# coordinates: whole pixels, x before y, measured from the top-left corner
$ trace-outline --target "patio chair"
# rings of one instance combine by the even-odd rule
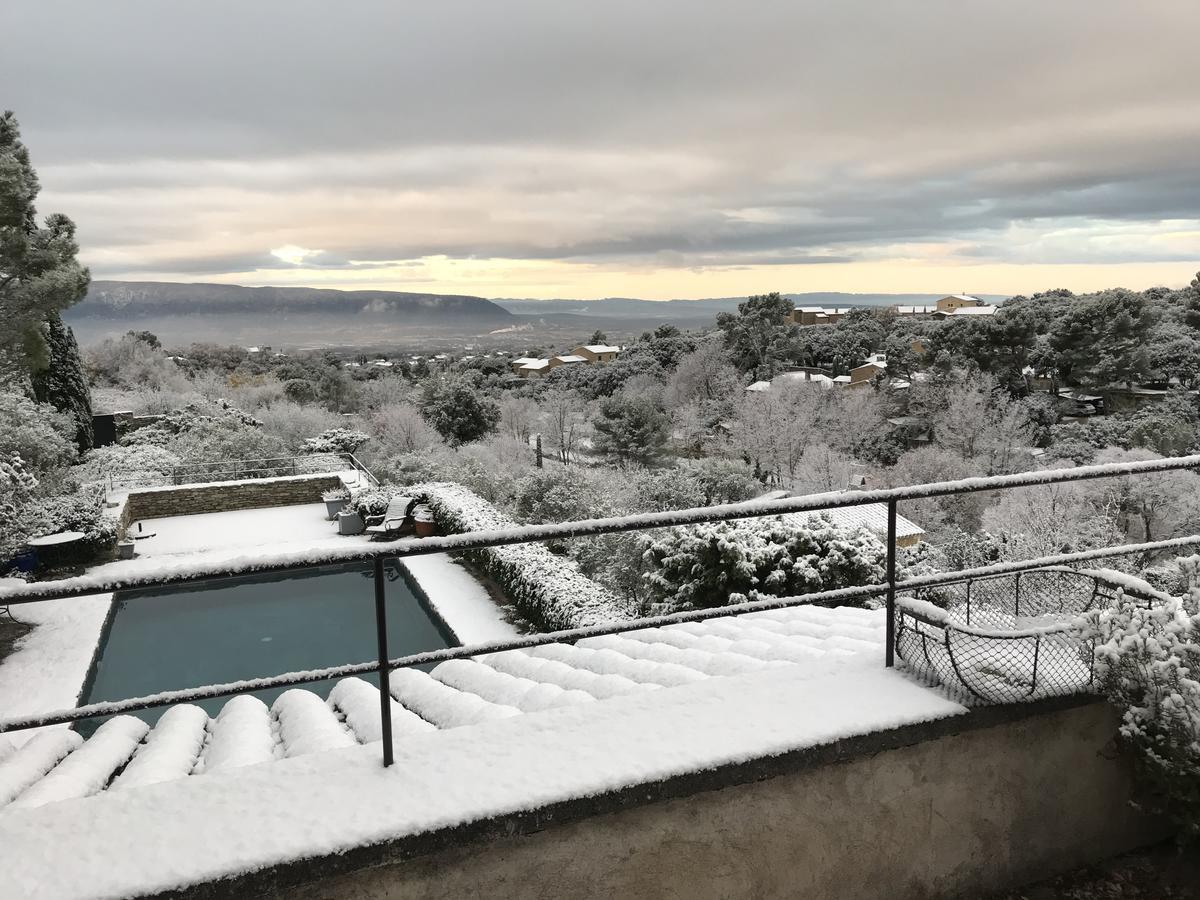
[[[366,526],[366,532],[374,536],[388,536],[401,533],[406,526],[412,526],[412,513],[414,508],[418,503],[417,499],[403,496],[395,496],[389,501],[385,514],[378,516],[369,516],[364,519]]]

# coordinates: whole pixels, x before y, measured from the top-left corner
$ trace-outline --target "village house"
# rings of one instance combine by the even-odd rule
[[[570,365],[585,364],[589,361],[585,357],[574,354],[567,354],[551,357],[548,361],[548,368],[553,369],[563,365]]]
[[[582,357],[589,363],[598,363],[609,362],[615,359],[620,351],[620,347],[601,344],[581,345],[574,348],[572,354]]]
[[[934,304],[918,305],[899,305],[892,307],[897,316],[931,315],[941,318],[958,315],[993,315],[998,308],[985,303],[982,299],[968,295],[949,295],[938,300]]]
[[[851,369],[847,386],[856,388],[869,385],[877,376],[886,375],[887,369],[886,356],[880,352],[872,355],[863,364]]]
[[[513,362],[515,373],[523,377],[540,377],[550,370],[550,360],[546,359],[528,358],[521,359]],[[516,365],[519,361],[520,365]]]
[[[814,307],[800,307],[791,311],[785,318],[789,323],[804,327],[816,325],[836,324],[851,311],[853,307],[838,307],[834,308]]]

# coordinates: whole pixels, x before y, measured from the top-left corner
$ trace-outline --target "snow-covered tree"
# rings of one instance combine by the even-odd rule
[[[19,454],[14,452],[0,458],[0,559],[6,560],[19,550],[29,536],[25,512],[38,485],[36,477],[28,470]]]
[[[446,381],[428,383],[420,399],[421,412],[432,427],[436,429],[451,446],[458,446],[475,441],[494,431],[500,420],[500,408],[495,402],[483,394],[478,384],[470,378],[457,377]]]
[[[540,406],[542,413],[540,426],[545,434],[549,448],[556,452],[560,461],[565,465],[571,464],[580,442],[590,431],[587,403],[579,393],[573,390],[553,389],[543,394]]]
[[[668,439],[669,419],[655,400],[643,397],[621,394],[601,400],[597,416],[593,421],[596,449],[622,464],[633,463],[647,464],[656,461],[665,450]]]
[[[363,432],[340,427],[325,431],[314,437],[307,439],[301,444],[300,451],[307,454],[336,453],[353,453],[370,440],[371,436]]]
[[[652,599],[664,610],[714,607],[766,596],[788,596],[879,582],[883,577],[886,551],[881,541],[865,529],[848,530],[835,527],[825,518],[814,518],[801,525],[776,517],[673,528],[652,537],[645,552],[646,580]]]
[[[0,374],[29,373],[43,369],[47,363],[46,319],[82,299],[88,289],[89,272],[76,261],[75,225],[63,214],[52,214],[38,226],[34,204],[40,188],[27,148],[21,141],[18,123],[12,111],[0,114],[0,324]]]
[[[35,402],[16,390],[0,388],[0,457],[9,458],[15,453],[22,459],[24,466],[41,480],[72,462],[76,455],[74,422],[48,405]]]

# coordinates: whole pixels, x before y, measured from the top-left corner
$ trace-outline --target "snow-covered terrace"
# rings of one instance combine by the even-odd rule
[[[327,700],[302,689],[287,692],[269,710],[239,696],[211,719],[181,709],[150,732],[128,717],[114,719],[85,744],[53,736],[15,751],[0,749],[0,823],[0,845],[13,855],[8,872],[19,890],[31,897],[112,897],[167,890],[509,814],[816,746],[861,734],[965,715],[965,706],[880,661],[888,638],[887,611],[788,605],[783,601],[690,621],[640,623],[607,633],[526,639],[509,645],[442,651],[431,674],[409,668],[393,672],[390,699],[364,680],[348,679]],[[613,533],[638,528],[902,500],[921,496],[1196,466],[1200,457],[978,480],[930,486],[751,503],[735,506],[454,536],[378,547],[403,558],[473,546],[495,546],[571,533]],[[385,700],[393,714],[395,766],[379,766],[378,706]],[[978,577],[1129,552],[1128,547],[977,570]],[[348,551],[280,549],[269,564],[355,557]],[[239,549],[213,548],[201,569],[236,564]],[[131,579],[172,576],[171,566],[127,571]],[[896,592],[937,584],[937,575],[892,584]],[[1200,537],[1155,543],[1161,548],[1195,546]]]

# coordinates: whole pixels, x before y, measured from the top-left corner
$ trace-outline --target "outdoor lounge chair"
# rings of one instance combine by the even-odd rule
[[[369,516],[365,518],[366,530],[367,534],[386,536],[402,532],[405,527],[413,526],[412,513],[414,508],[418,503],[417,499],[403,496],[396,496],[391,499],[384,514],[380,516]]]

